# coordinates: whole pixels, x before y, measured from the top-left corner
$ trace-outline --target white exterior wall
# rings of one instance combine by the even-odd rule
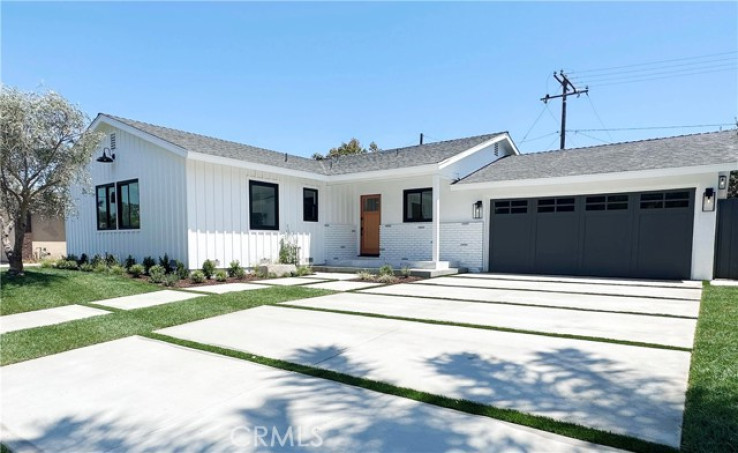
[[[589,178],[553,178],[546,180],[516,181],[502,184],[498,183],[488,188],[466,189],[460,185],[444,197],[442,208],[444,218],[453,219],[467,218],[471,216],[472,203],[481,199],[484,203],[483,250],[483,268],[488,270],[488,243],[489,239],[490,199],[523,198],[649,191],[689,188],[695,189],[695,195],[692,264],[691,278],[695,280],[710,280],[713,276],[716,218],[717,211],[709,212],[702,212],[702,196],[707,187],[717,188],[718,171],[668,176],[658,176],[653,174],[639,175],[629,178],[627,174],[605,175]]]
[[[319,181],[254,170],[193,160],[187,160],[187,223],[186,227],[189,256],[189,268],[200,268],[206,259],[218,260],[218,267],[227,267],[232,260],[239,260],[242,266],[251,267],[259,264],[263,261],[277,261],[279,257],[280,239],[287,233],[292,234],[300,248],[300,262],[324,263],[325,259],[324,242],[324,219],[327,200],[324,184]],[[263,230],[250,230],[249,215],[249,180],[279,184],[279,231]],[[303,222],[303,188],[318,189],[319,222]]]
[[[89,255],[110,253],[123,260],[131,253],[139,262],[146,256],[160,257],[167,253],[171,259],[187,260],[185,197],[185,162],[184,158],[126,132],[103,125],[97,129],[108,135],[93,156],[93,160],[89,166],[92,184],[89,193],[82,193],[81,187],[74,189],[76,208],[66,219],[67,253],[79,255],[85,253]],[[96,185],[118,182],[131,179],[139,179],[141,228],[137,230],[117,230],[97,231],[96,197],[94,191]],[[103,147],[109,147],[109,132],[115,132],[117,145],[115,150],[116,158],[114,163],[99,163],[94,160],[101,155]]]

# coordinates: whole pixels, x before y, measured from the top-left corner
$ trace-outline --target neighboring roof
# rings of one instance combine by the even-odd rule
[[[460,180],[456,184],[471,184],[491,182],[600,174],[606,173],[661,169],[719,164],[734,164],[738,167],[738,130],[723,131],[644,140],[581,148],[507,156],[488,165]]]
[[[101,113],[100,116],[111,118],[189,151],[289,169],[305,171],[326,175],[338,175],[370,171],[394,169],[439,163],[453,156],[506,133],[504,132],[457,139],[357,155],[341,156],[320,161],[215,138]]]

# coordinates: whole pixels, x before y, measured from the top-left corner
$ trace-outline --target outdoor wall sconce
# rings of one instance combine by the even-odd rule
[[[97,158],[96,160],[97,162],[106,163],[111,163],[115,161],[115,154],[109,149],[111,148],[104,147],[102,156]],[[110,156],[107,156],[109,152]]]
[[[727,176],[725,175],[721,175],[720,177],[719,175],[718,188],[719,190],[723,190],[727,189]]]
[[[473,209],[472,213],[474,219],[481,219],[483,216],[483,202],[480,200],[473,203]]]
[[[706,188],[703,196],[702,207],[702,212],[711,212],[715,210],[715,198],[716,200],[715,192],[713,188]]]

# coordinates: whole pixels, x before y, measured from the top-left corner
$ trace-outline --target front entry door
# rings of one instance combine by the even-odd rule
[[[373,195],[361,195],[361,227],[360,254],[364,256],[379,256],[381,212],[381,195],[377,194]]]

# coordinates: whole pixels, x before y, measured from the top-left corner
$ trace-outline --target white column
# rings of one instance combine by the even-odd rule
[[[433,198],[433,234],[432,238],[433,242],[432,247],[432,259],[435,263],[437,269],[440,259],[440,214],[441,210],[440,199],[440,175],[436,174],[433,178],[432,194]]]

